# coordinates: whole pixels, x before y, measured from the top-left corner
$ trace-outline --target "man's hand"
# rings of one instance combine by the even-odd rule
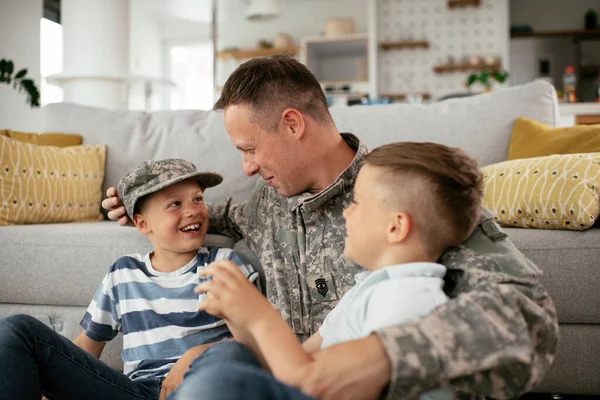
[[[199,309],[230,322],[240,329],[245,330],[250,330],[250,324],[273,312],[278,317],[280,316],[270,304],[240,270],[236,264],[230,261],[217,261],[200,270],[199,277],[209,277],[213,279],[203,282],[195,288],[195,293],[206,292],[206,298],[199,304]]]
[[[118,197],[117,189],[115,187],[111,187],[107,190],[106,194],[108,198],[102,201],[102,206],[105,210],[109,211],[107,215],[109,219],[116,221],[123,226],[133,226],[132,222],[127,215],[125,208],[122,204]]]
[[[326,348],[313,354],[314,362],[299,368],[293,384],[307,394],[314,397],[325,400],[358,400],[377,399],[390,380],[391,372],[390,362],[381,341],[374,333],[368,337],[343,343]]]

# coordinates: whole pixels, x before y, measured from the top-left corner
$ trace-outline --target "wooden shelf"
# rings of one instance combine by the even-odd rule
[[[468,6],[475,7],[479,7],[481,3],[481,0],[448,0],[447,6],[451,9],[461,7],[470,7]]]
[[[278,48],[268,48],[246,49],[242,50],[222,51],[218,53],[218,58],[232,58],[240,60],[243,59],[247,59],[257,57],[266,57],[275,55],[286,54],[293,55],[297,54],[299,50],[299,46],[290,46],[292,47]]]
[[[408,94],[406,93],[380,93],[379,96],[381,97],[402,101],[406,100]],[[423,100],[430,100],[431,98],[431,94],[427,92],[422,92],[418,93],[415,93],[421,95]]]
[[[596,78],[600,76],[600,65],[588,65],[580,67],[579,74],[582,78]]]
[[[468,64],[448,64],[446,65],[438,65],[433,68],[436,73],[458,72],[462,72],[474,70],[481,70],[486,69],[493,70],[499,70],[501,66],[500,64],[486,65],[479,65],[475,66]]]
[[[429,48],[429,41],[392,41],[390,42],[382,42],[378,45],[384,50],[396,49],[413,48]]]
[[[600,29],[596,29],[592,30],[562,30],[550,31],[528,32],[515,32],[510,34],[511,38],[565,38],[572,37],[582,39],[600,39]]]

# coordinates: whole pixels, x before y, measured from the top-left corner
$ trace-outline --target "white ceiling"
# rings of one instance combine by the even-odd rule
[[[183,20],[206,23],[210,23],[212,19],[212,0],[131,0],[152,10],[160,22],[172,22],[178,20]],[[217,0],[219,19],[226,20],[227,16],[234,15],[238,13],[244,13],[250,0]],[[280,0],[281,3],[290,2],[320,2],[329,0]]]

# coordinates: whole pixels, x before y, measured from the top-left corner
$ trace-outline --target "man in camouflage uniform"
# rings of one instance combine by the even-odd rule
[[[250,201],[241,205],[227,203],[210,208],[212,230],[242,241],[257,258],[266,278],[266,295],[301,339],[313,333],[344,293],[354,285],[354,277],[361,269],[343,257],[345,230],[342,212],[352,200],[352,189],[363,157],[368,149],[352,134],[339,134],[330,115],[319,83],[306,67],[291,58],[277,57],[255,59],[241,65],[230,77],[215,108],[224,110],[224,122],[233,142],[242,153],[244,170],[247,175],[259,174],[263,179],[256,187]],[[554,304],[539,281],[540,270],[522,255],[493,221],[485,210],[480,223],[463,247],[450,251],[440,260],[448,269],[445,288],[452,300],[429,315],[412,323],[383,329],[366,338],[333,346],[320,352],[312,369],[299,371],[298,384],[303,391],[319,398],[336,399],[360,399],[375,398],[384,391],[389,399],[412,398],[443,385],[450,385],[462,393],[499,398],[513,398],[530,389],[543,378],[554,357],[558,336],[558,326]],[[116,220],[123,214],[115,199],[107,199],[103,206],[114,210],[108,216]]]

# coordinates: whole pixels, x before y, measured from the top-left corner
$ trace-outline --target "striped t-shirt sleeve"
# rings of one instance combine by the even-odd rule
[[[223,260],[228,260],[234,262],[238,266],[240,270],[248,279],[251,282],[262,292],[259,276],[252,266],[244,260],[241,256],[231,249],[225,248],[219,248],[214,261]]]
[[[84,329],[87,336],[94,341],[103,342],[112,340],[120,330],[121,322],[117,306],[117,301],[113,298],[114,294],[109,272],[105,277],[97,290],[80,323],[80,326]],[[116,266],[114,264],[110,271]]]

